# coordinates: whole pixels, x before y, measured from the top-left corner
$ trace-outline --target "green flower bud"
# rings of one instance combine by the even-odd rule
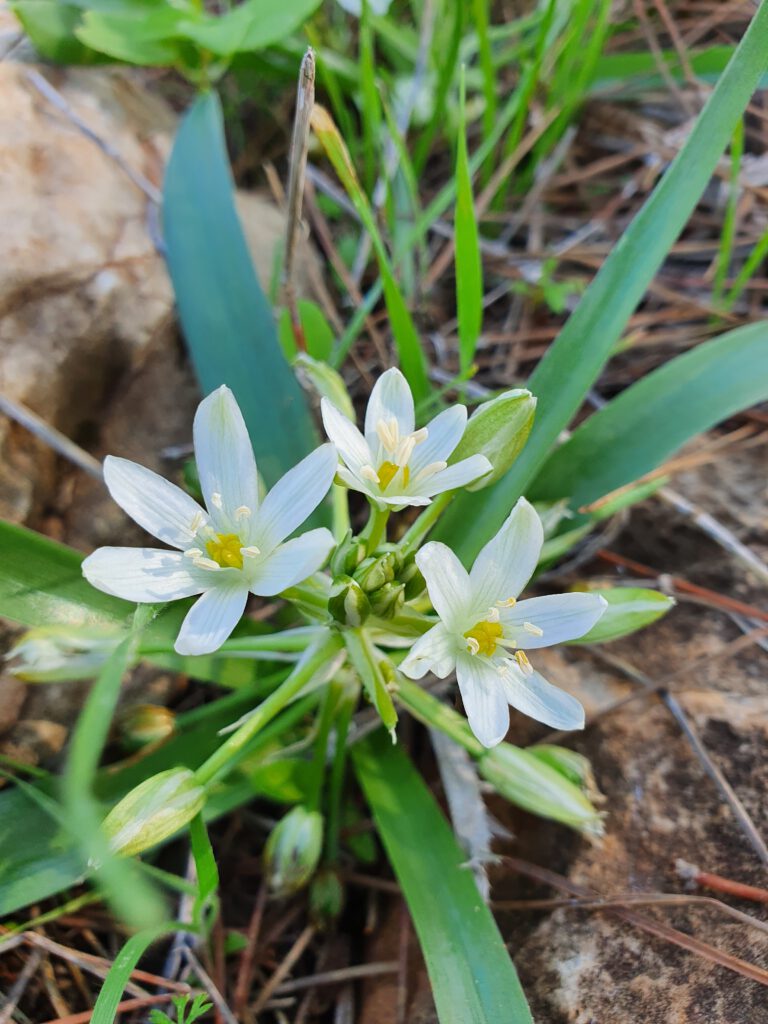
[[[371,612],[370,601],[358,583],[352,578],[348,576],[339,576],[332,583],[328,606],[329,612],[336,621],[343,625],[354,627],[361,626]]]
[[[108,814],[102,826],[113,852],[122,856],[132,856],[160,843],[188,824],[203,808],[205,801],[205,790],[199,785],[193,772],[185,768],[172,768],[151,777],[129,792]]]
[[[483,454],[492,464],[492,471],[467,486],[467,490],[476,491],[491,485],[503,476],[515,461],[526,442],[532,426],[537,401],[525,388],[509,391],[479,406],[469,419],[464,435],[448,461],[454,463],[476,454]]]
[[[350,529],[332,554],[330,562],[331,571],[334,576],[351,575],[364,559],[366,550],[365,543],[354,537]]]
[[[599,594],[609,603],[601,618],[589,632],[575,641],[568,641],[577,645],[607,642],[634,633],[655,621],[667,613],[676,603],[674,599],[657,591],[643,588],[619,587],[615,588],[589,588],[589,592]]]
[[[143,704],[127,708],[119,713],[116,723],[119,736],[128,747],[137,748],[163,740],[173,733],[175,728],[175,714],[169,709],[161,705]]]
[[[595,808],[579,787],[561,773],[528,750],[521,749],[505,742],[482,754],[477,762],[480,773],[507,800],[533,813],[565,824],[588,836],[599,837],[603,832],[602,814]]]
[[[296,357],[293,364],[300,378],[308,381],[320,396],[328,398],[339,411],[354,422],[356,418],[355,410],[343,379],[340,374],[326,363],[313,358],[306,353],[301,352]]]
[[[312,882],[309,895],[310,915],[317,927],[324,929],[328,928],[340,915],[344,904],[344,889],[337,873],[332,868],[324,868],[318,872]]]
[[[387,583],[394,581],[399,565],[399,555],[394,551],[388,551],[378,557],[366,559],[354,574],[355,578],[363,589],[368,593],[378,590]]]
[[[555,745],[540,744],[526,749],[527,753],[531,754],[542,762],[550,766],[575,785],[594,803],[604,803],[606,798],[600,791],[596,783],[591,764],[588,758],[573,750]]]
[[[10,668],[11,673],[26,682],[57,682],[95,678],[121,640],[120,631],[111,631],[102,627],[51,626],[32,629],[26,632],[6,656],[7,660],[18,659],[18,664]]]
[[[398,575],[398,579],[405,586],[405,601],[412,601],[426,590],[426,582],[415,561],[411,559],[403,568]]]
[[[287,895],[297,891],[308,883],[315,871],[321,857],[324,824],[322,815],[316,811],[310,811],[301,806],[296,806],[277,824],[270,834],[264,850],[265,867],[270,888],[281,895]]]
[[[401,611],[405,600],[405,586],[401,583],[388,582],[377,590],[369,594],[370,605],[374,615],[385,619],[392,618]]]

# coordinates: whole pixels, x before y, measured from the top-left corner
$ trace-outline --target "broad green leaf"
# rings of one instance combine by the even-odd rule
[[[462,69],[456,172],[455,247],[455,269],[460,368],[462,372],[467,372],[471,367],[482,325],[483,305],[483,281],[482,260],[480,251],[466,138],[466,107],[464,73]]]
[[[80,568],[82,557],[79,553],[25,528],[0,521],[0,616],[34,627],[54,625],[129,627],[135,606],[97,590],[84,579]]]
[[[383,729],[351,748],[354,767],[374,817],[381,838],[406,899],[424,955],[441,1024],[531,1024],[532,1018],[514,967],[489,909],[482,901],[471,872],[465,868],[466,856],[420,775],[400,746],[393,746]]]
[[[646,50],[612,54],[603,54],[596,63],[595,74],[590,90],[592,94],[615,89],[617,85],[633,86],[638,85],[647,90],[666,84],[659,73],[660,58],[666,64],[669,73],[677,80],[685,80],[685,70],[681,67],[678,51],[663,50],[657,55]],[[688,61],[697,78],[715,83],[736,51],[733,45],[715,45],[699,51],[688,51]],[[759,84],[759,89],[768,86],[768,75],[764,75]]]
[[[255,51],[281,41],[301,25],[320,4],[320,0],[246,0],[222,15],[212,16],[186,21],[180,26],[180,34],[219,56],[228,56],[237,52]]]
[[[762,1],[748,29],[677,157],[600,269],[569,320],[532,375],[527,387],[539,399],[538,413],[528,444],[508,474],[492,487],[473,495],[461,494],[453,503],[436,530],[436,537],[453,545],[464,562],[470,562],[488,538],[498,530],[508,513],[541,466],[561,431],[567,426],[611,354],[627,322],[696,205],[768,64],[768,0]],[[483,524],[470,532],[464,528],[467,522]]]
[[[537,500],[568,497],[576,509],[637,479],[655,468],[690,438],[737,411],[768,398],[768,323],[762,322],[738,328],[714,340],[700,344],[639,380],[580,426],[570,439],[550,456],[528,493]]]
[[[63,64],[91,64],[99,61],[99,56],[87,47],[77,38],[76,30],[81,21],[82,15],[76,7],[67,5],[58,0],[18,0],[10,5],[24,29],[41,55],[49,60]]]
[[[657,591],[644,588],[624,587],[590,589],[590,593],[599,593],[609,604],[599,622],[586,634],[577,640],[569,642],[574,645],[604,643],[633,633],[656,621],[673,608],[675,604],[674,599]]]
[[[140,9],[131,15],[104,13],[86,10],[82,21],[75,31],[76,36],[85,46],[119,60],[138,65],[170,65],[176,61],[178,49],[173,37],[183,12],[169,6],[148,12]]]
[[[346,146],[329,113],[318,105],[313,109],[312,124],[315,133],[371,238],[378,263],[384,295],[393,335],[397,348],[402,370],[408,380],[417,402],[427,397],[430,390],[426,367],[426,361],[418,333],[395,276],[371,206],[359,181]]]
[[[210,92],[199,95],[181,123],[166,173],[164,195],[163,220],[168,262],[185,337],[200,384],[205,394],[225,383],[233,390],[248,426],[261,473],[269,487],[317,444],[317,437],[303,394],[280,349],[272,313],[255,273],[233,202],[233,188],[224,139],[221,108],[217,94]]]

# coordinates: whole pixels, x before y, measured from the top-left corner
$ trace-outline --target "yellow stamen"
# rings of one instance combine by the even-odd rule
[[[206,549],[208,554],[213,561],[223,568],[231,567],[239,569],[243,568],[243,557],[241,552],[242,542],[241,538],[235,534],[216,534],[214,538],[206,543]]]
[[[501,608],[506,608],[513,607],[517,603],[516,598],[512,597],[495,602]]]
[[[407,488],[410,476],[410,472],[407,465],[402,467],[390,461],[386,461],[381,464],[378,470],[379,483],[382,490],[386,490],[400,470],[402,468],[403,486]]]
[[[489,656],[493,655],[496,649],[498,640],[503,636],[501,623],[484,620],[475,624],[464,636],[469,642],[468,647],[471,653]]]
[[[542,628],[537,626],[531,622],[525,621],[523,624],[523,629],[529,634],[534,636],[539,637],[543,636],[544,632]]]
[[[529,675],[533,674],[533,668],[525,652],[520,650],[515,652],[514,657],[524,674]]]

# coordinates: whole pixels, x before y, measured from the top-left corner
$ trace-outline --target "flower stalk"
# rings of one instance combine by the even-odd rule
[[[254,736],[299,694],[318,672],[325,667],[343,645],[337,633],[328,631],[326,638],[306,660],[298,665],[278,688],[258,706],[242,724],[197,770],[195,774],[199,785],[209,786],[214,779],[232,768]]]

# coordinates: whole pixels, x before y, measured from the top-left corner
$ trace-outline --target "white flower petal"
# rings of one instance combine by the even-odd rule
[[[423,485],[416,485],[419,491],[429,496],[433,496],[438,493],[459,488],[475,480],[489,472],[492,468],[491,464],[485,456],[476,454],[458,462],[436,473],[425,481]]]
[[[82,562],[82,570],[85,577],[92,585],[109,594],[138,603],[149,603],[169,601],[187,597],[201,592],[206,588],[200,574],[190,569],[189,562],[179,552],[156,549],[115,547],[101,547]]]
[[[382,494],[380,491],[374,494],[374,499],[382,508],[382,505],[390,505],[394,510],[398,510],[408,506],[419,507],[431,504],[431,498],[420,494],[414,495],[396,495]]]
[[[285,474],[265,497],[253,528],[254,543],[266,553],[272,550],[301,525],[321,502],[329,490],[338,467],[338,454],[333,444],[323,444]]]
[[[425,579],[430,599],[435,610],[449,631],[453,633],[463,633],[475,623],[467,621],[468,600],[470,593],[470,581],[466,570],[451,549],[439,542],[429,542],[416,555],[416,562]]]
[[[468,720],[474,734],[485,747],[493,747],[503,740],[509,728],[509,712],[505,695],[499,675],[491,664],[480,658],[461,652],[458,657],[456,669],[458,683]]]
[[[500,609],[500,620],[504,630],[504,637],[515,640],[521,649],[536,649],[579,638],[589,631],[601,617],[608,603],[599,594],[585,593],[569,593],[527,599],[508,609]],[[526,622],[535,628],[529,631],[524,628]],[[541,636],[536,635],[537,628],[543,631]]]
[[[181,549],[189,547],[193,540],[195,532],[189,528],[194,520],[203,517],[201,525],[207,523],[208,518],[195,500],[183,490],[152,471],[126,459],[109,456],[104,460],[104,474],[105,482],[112,497],[134,521],[162,542]]]
[[[478,611],[494,605],[498,601],[517,596],[526,584],[536,568],[543,541],[543,529],[538,515],[532,505],[525,499],[521,498],[495,537],[488,542],[478,555],[470,574],[473,606]]]
[[[357,474],[362,466],[373,463],[373,456],[363,436],[355,425],[334,406],[325,396],[321,401],[321,411],[324,427],[328,437],[338,450],[339,454],[346,465],[353,473]]]
[[[242,616],[248,596],[248,590],[243,584],[238,585],[220,585],[206,591],[192,607],[183,621],[175,646],[177,653],[184,655],[203,655],[215,652],[230,635]]]
[[[499,676],[506,698],[511,705],[524,714],[558,730],[574,730],[583,728],[585,719],[583,707],[578,700],[563,690],[551,684],[539,673],[534,670],[529,674],[525,673],[513,662],[504,676]]]
[[[288,588],[301,582],[320,569],[335,545],[331,532],[323,527],[308,532],[277,547],[269,557],[258,563],[251,578],[251,592],[259,596],[273,596]]]
[[[427,466],[436,462],[447,461],[463,436],[467,420],[467,411],[465,406],[458,404],[443,411],[427,425],[428,435],[425,441],[415,447],[410,463],[412,477]]]
[[[441,622],[417,639],[407,656],[400,665],[400,670],[411,679],[421,679],[429,670],[440,678],[445,678],[454,670],[456,662],[457,644],[455,635],[451,634]]]
[[[370,448],[376,452],[379,442],[376,427],[379,420],[389,421],[394,418],[397,422],[401,436],[414,432],[415,422],[414,402],[411,391],[403,374],[397,369],[393,368],[385,372],[376,383],[371,393],[367,407],[365,421],[365,438]]]
[[[242,414],[232,393],[226,386],[222,386],[201,402],[194,418],[194,440],[195,456],[202,490],[209,513],[220,532],[236,532],[240,524],[235,510],[245,506],[255,513],[259,503],[259,490],[256,464],[252,446]]]

